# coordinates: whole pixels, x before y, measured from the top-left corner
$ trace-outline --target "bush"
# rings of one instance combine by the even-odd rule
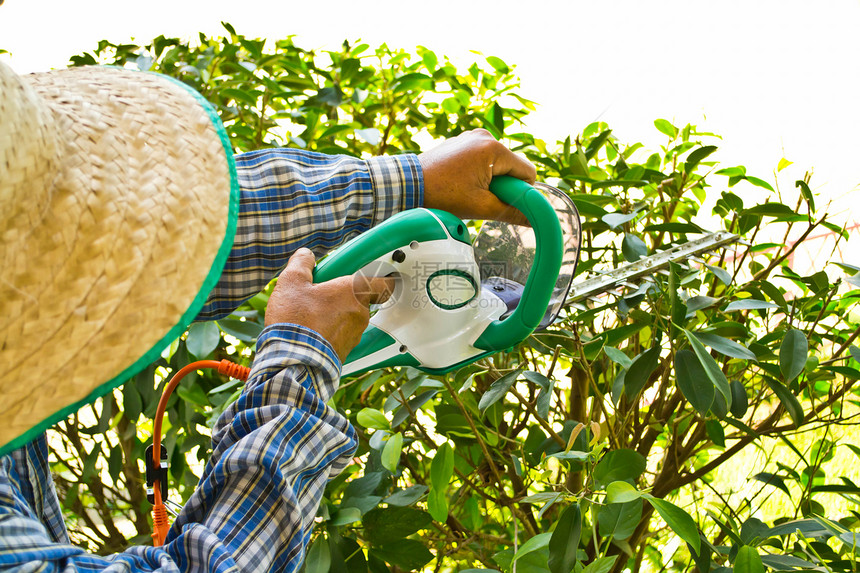
[[[667,137],[665,147],[652,151],[616,140],[608,126],[599,122],[553,146],[524,131],[520,121],[534,106],[517,95],[515,68],[491,56],[461,71],[429,49],[403,50],[345,43],[339,51],[315,52],[297,47],[290,37],[273,43],[245,38],[226,25],[227,38],[200,37],[194,44],[160,36],[147,46],[101,42],[93,53],[72,57],[73,65],[104,63],[160,71],[192,85],[217,107],[237,151],[283,145],[358,156],[420,151],[421,145],[474,128],[486,128],[538,165],[539,176],[568,192],[583,216],[583,247],[577,281],[699,237],[703,226],[740,236],[740,241],[696,259],[671,264],[665,271],[568,307],[557,323],[518,346],[441,377],[408,368],[378,371],[344,381],[333,402],[354,423],[361,441],[355,464],[329,483],[305,566],[307,573],[486,569],[524,573],[641,570],[790,570],[817,567],[856,568],[857,469],[835,467],[834,454],[860,455],[860,447],[838,441],[840,427],[852,427],[858,411],[858,267],[820,262],[815,270],[792,269],[792,256],[811,233],[828,232],[838,244],[849,235],[817,211],[809,177],[796,182],[796,196],[747,173],[743,166],[719,167],[715,135],[659,119],[654,126]],[[228,357],[248,363],[263,322],[266,291],[217,324],[195,324],[150,367],[117,392],[58,426],[55,470],[75,542],[94,551],[117,551],[130,542],[148,543],[148,506],[141,488],[141,461],[158,395],[168,374],[195,358]],[[166,437],[176,498],[187,498],[208,455],[207,426],[238,393],[239,383],[207,373],[185,381],[169,405]],[[745,476],[758,490],[742,497],[720,482],[720,473]],[[778,513],[762,514],[768,497],[786,494]],[[848,507],[837,516],[827,509],[838,496]]]

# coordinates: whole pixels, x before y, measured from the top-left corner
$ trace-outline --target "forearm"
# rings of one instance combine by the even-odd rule
[[[338,386],[340,363],[331,346],[313,330],[296,325],[278,324],[266,329],[258,341],[258,350],[250,376],[239,400],[226,409],[213,430],[213,453],[199,485],[175,521],[163,547],[133,547],[117,555],[97,556],[51,538],[38,515],[29,509],[33,502],[11,457],[0,458],[0,567],[39,563],[47,571],[99,571],[105,569],[137,572],[152,571],[238,571],[295,571],[301,564],[315,515],[329,476],[340,472],[350,461],[356,445],[354,431],[346,419],[326,404]]]
[[[168,542],[188,523],[200,523],[217,534],[242,570],[294,570],[301,564],[316,512],[329,476],[340,472],[349,462],[356,445],[354,431],[346,419],[325,403],[337,388],[340,364],[332,348],[314,331],[295,325],[278,324],[265,330],[258,342],[258,350],[250,376],[241,397],[223,413],[213,430],[213,452],[198,488],[183,509],[168,537]]]
[[[275,149],[258,151],[235,156],[241,192],[239,220],[234,245],[219,281],[198,317],[199,320],[219,318],[229,313],[245,300],[260,291],[285,264],[290,255],[301,247],[310,248],[318,258],[352,237],[400,211],[419,206],[423,202],[422,171],[415,155],[372,158],[366,161],[346,156],[331,156],[291,149]]]

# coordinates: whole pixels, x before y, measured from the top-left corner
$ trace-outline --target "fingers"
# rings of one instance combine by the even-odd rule
[[[364,306],[368,306],[372,304],[381,304],[387,301],[393,293],[396,283],[396,279],[392,277],[366,277],[356,273],[353,280],[353,292],[358,302]]]
[[[486,218],[523,226],[531,226],[528,220],[523,213],[514,207],[503,202],[493,195],[492,199],[491,212]]]
[[[523,157],[512,152],[499,143],[499,156],[491,167],[493,176],[502,175],[509,175],[523,180],[532,185],[536,182],[536,169],[533,164]]]

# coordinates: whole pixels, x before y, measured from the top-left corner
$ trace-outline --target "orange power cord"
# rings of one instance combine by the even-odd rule
[[[217,361],[211,360],[204,360],[191,363],[179,370],[172,378],[166,387],[159,401],[154,420],[153,433],[152,464],[156,467],[160,467],[161,461],[161,439],[162,423],[168,400],[175,389],[184,376],[193,371],[205,368],[217,369],[219,373],[243,381],[247,380],[251,369],[226,360]],[[169,521],[161,494],[161,485],[160,480],[156,478],[152,484],[154,500],[153,507],[153,546],[159,546],[163,545],[170,527]]]

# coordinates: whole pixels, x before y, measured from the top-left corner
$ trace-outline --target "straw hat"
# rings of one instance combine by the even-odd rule
[[[52,424],[124,382],[158,357],[163,348],[180,334],[199,311],[220,274],[232,244],[238,206],[238,189],[231,147],[217,114],[197,93],[180,82],[164,76],[115,68],[87,67],[20,76],[0,62],[0,397],[0,454],[24,444]]]

